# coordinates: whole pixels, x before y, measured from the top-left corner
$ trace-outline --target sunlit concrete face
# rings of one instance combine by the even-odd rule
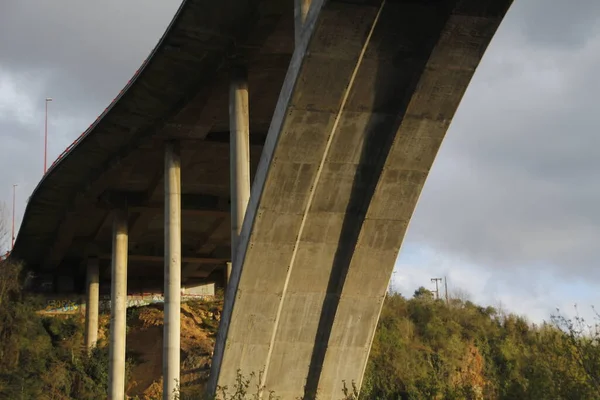
[[[85,326],[85,346],[89,353],[96,347],[98,335],[99,311],[99,270],[98,259],[95,257],[91,257],[87,260],[86,283],[86,303]]]
[[[239,369],[245,375],[262,372],[263,384],[283,399],[306,398],[335,399],[341,395],[342,382],[355,382],[359,388],[379,314],[399,247],[433,160],[465,90],[510,1],[417,3],[413,2],[371,2],[360,4],[314,2],[307,19],[307,30],[294,55],[276,109],[254,184],[238,255],[243,258],[241,273],[233,272],[231,282],[238,289],[229,291],[213,364],[213,385],[231,386]]]
[[[181,308],[181,177],[180,147],[178,142],[168,142],[165,147],[164,180],[164,244],[164,300],[163,349],[163,399],[168,400],[175,399],[180,379],[180,335],[181,322],[180,318]]]
[[[121,207],[112,211],[113,221],[113,241],[111,273],[111,309],[109,351],[108,400],[121,400],[125,398],[125,382],[126,343],[127,273],[128,239],[128,213],[126,207]]]

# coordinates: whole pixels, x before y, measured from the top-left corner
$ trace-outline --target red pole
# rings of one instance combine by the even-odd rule
[[[48,104],[48,99],[46,99],[45,104],[45,127],[44,146],[44,174],[46,173],[47,167],[47,124]]]
[[[48,165],[46,161],[48,154],[48,99],[46,99],[46,117],[44,120],[44,176],[46,173],[46,165]]]
[[[14,248],[15,236],[15,204],[16,194],[15,196],[16,190],[16,184],[13,184],[13,195],[12,214],[12,244],[11,249]]]
[[[45,124],[44,145],[44,174],[46,173],[47,169],[47,151],[48,131],[48,102],[52,101],[52,98],[46,98],[45,101]]]

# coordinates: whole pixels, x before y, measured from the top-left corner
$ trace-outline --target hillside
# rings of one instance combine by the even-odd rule
[[[520,316],[500,313],[492,307],[482,307],[467,301],[451,299],[449,304],[439,300],[433,300],[431,292],[420,288],[412,299],[407,299],[398,294],[390,296],[386,299],[371,353],[362,393],[364,399],[475,399],[522,400],[561,399],[600,399],[600,337],[596,326],[590,326],[580,318],[573,321],[557,316],[551,317],[551,323],[535,327]]]
[[[420,288],[410,299],[395,293],[386,299],[368,364],[361,395],[362,399],[452,399],[475,400],[600,399],[600,352],[598,331],[578,319],[571,321],[555,316],[549,325],[535,326],[518,316],[501,313],[491,307],[482,307],[467,301],[452,299],[449,304],[432,298],[431,292]],[[97,348],[89,358],[82,347],[83,321],[81,316],[45,317],[34,313],[39,306],[35,299],[24,297],[15,281],[19,269],[13,266],[0,268],[0,399],[104,399],[107,385],[108,352],[106,344],[108,316],[102,315],[100,337]],[[128,309],[127,366],[127,392],[131,399],[160,399],[162,351],[162,307],[154,305]],[[182,304],[182,381],[182,399],[200,397],[209,372],[211,356],[222,303],[217,300]],[[236,399],[252,398],[239,395]]]

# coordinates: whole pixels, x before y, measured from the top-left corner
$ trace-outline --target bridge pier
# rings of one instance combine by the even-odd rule
[[[85,328],[85,345],[88,352],[90,352],[96,346],[98,334],[99,299],[99,261],[97,257],[91,257],[87,259],[86,296],[86,305]]]
[[[164,223],[165,227],[164,286],[164,323],[163,346],[163,400],[169,400],[178,398],[178,387],[180,376],[180,313],[181,291],[181,190],[180,151],[179,144],[174,142],[168,142],[165,151],[165,210]]]
[[[250,159],[249,136],[249,114],[247,72],[244,67],[236,67],[232,72],[230,87],[229,109],[230,123],[230,180],[231,202],[231,259],[232,268],[239,268],[236,255],[239,239],[250,195]],[[228,282],[231,270],[227,269],[226,276]]]
[[[232,264],[231,262],[227,262],[226,264],[225,277],[225,288],[226,288],[229,282],[231,274],[232,268]]]
[[[108,399],[113,400],[123,400],[125,393],[125,361],[126,339],[127,273],[128,249],[128,213],[126,207],[119,207],[114,211],[111,286],[111,310],[109,356],[109,382]]]
[[[308,12],[310,8],[311,0],[294,0],[294,14],[295,36],[295,41],[296,47],[300,42],[304,26]]]

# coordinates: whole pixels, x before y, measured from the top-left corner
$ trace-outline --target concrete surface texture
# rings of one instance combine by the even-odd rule
[[[99,309],[99,278],[98,259],[94,257],[88,260],[87,269],[87,282],[85,316],[85,345],[87,350],[90,351],[96,346],[98,335]]]
[[[235,254],[250,194],[250,160],[249,137],[249,113],[247,72],[244,67],[235,67],[232,73],[229,96],[230,134],[230,171],[231,223],[231,263],[236,266]]]
[[[238,369],[245,375],[262,372],[262,383],[283,399],[308,398],[339,399],[343,381],[360,386],[375,328],[397,253],[424,183],[446,131],[481,57],[511,2],[507,0],[429,2],[373,1],[362,3],[314,1],[308,15],[304,35],[294,53],[273,118],[254,184],[238,250],[243,267],[232,274],[213,362],[212,386],[232,386]]]
[[[109,367],[108,400],[124,400],[125,383],[126,341],[126,328],[127,271],[128,237],[127,212],[126,209],[119,209],[114,211],[113,232],[113,245],[111,295],[110,339],[109,346]]]
[[[165,161],[164,165],[165,181],[165,192],[164,234],[165,246],[164,269],[164,309],[163,342],[163,399],[170,400],[175,399],[180,379],[180,323],[181,301],[181,170],[180,149],[178,144],[170,142],[165,146]]]

